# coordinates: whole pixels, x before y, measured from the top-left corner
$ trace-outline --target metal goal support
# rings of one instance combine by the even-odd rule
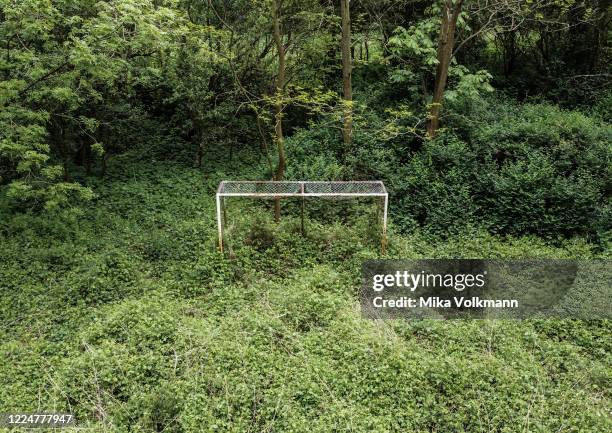
[[[381,241],[381,250],[383,255],[386,250],[387,234],[388,194],[382,181],[222,181],[219,185],[216,196],[216,206],[218,229],[218,243],[220,251],[223,252],[224,248],[223,240],[224,232],[225,209],[224,205],[225,197],[245,197],[278,199],[285,197],[302,197],[302,231],[303,229],[303,202],[305,197],[320,197],[334,199],[340,199],[358,197],[380,197],[383,210]]]

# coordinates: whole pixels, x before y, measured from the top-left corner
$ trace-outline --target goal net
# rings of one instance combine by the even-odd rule
[[[388,194],[382,181],[222,181],[219,185],[216,196],[216,204],[219,248],[223,253],[224,224],[224,205],[225,197],[248,197],[266,199],[279,199],[285,197],[318,197],[334,199],[346,199],[364,197],[380,198],[383,209],[382,221],[381,248],[384,255],[386,244],[387,220],[388,206]],[[302,208],[302,222],[303,220],[303,206]]]

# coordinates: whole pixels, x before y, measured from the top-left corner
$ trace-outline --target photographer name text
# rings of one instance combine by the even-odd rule
[[[458,292],[472,288],[483,288],[486,283],[486,272],[475,274],[434,274],[423,271],[416,273],[405,271],[397,271],[392,274],[378,274],[373,276],[371,288],[375,292],[381,292],[386,289],[392,288],[396,290],[400,288],[412,295],[418,289],[452,289]],[[473,308],[477,309],[490,308],[519,308],[519,302],[515,299],[482,299],[477,296],[467,297],[457,296],[449,297],[427,296],[414,297],[402,296],[391,298],[386,298],[382,296],[374,296],[371,304],[376,308],[447,308],[466,309]]]
[[[451,299],[445,299],[437,297],[428,297],[410,298],[405,296],[397,298],[384,298],[380,296],[373,298],[372,303],[374,307],[379,308],[457,308],[461,309],[466,308],[518,308],[519,304],[517,299],[482,299],[478,297],[467,298],[461,297],[454,297]]]

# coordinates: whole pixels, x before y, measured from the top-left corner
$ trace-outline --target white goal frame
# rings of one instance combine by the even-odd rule
[[[219,249],[222,253],[225,247],[223,242],[225,221],[225,197],[246,197],[279,199],[285,197],[320,197],[336,199],[359,197],[379,197],[382,202],[383,210],[381,241],[381,250],[384,255],[386,248],[387,238],[388,194],[383,181],[232,181],[226,180],[220,182],[216,195],[216,208],[218,231],[218,243]],[[302,226],[303,224],[303,200],[302,202]]]

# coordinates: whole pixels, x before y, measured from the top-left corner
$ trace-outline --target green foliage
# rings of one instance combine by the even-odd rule
[[[162,69],[142,60],[170,49],[184,26],[183,15],[172,9],[158,6],[147,0],[114,2],[62,2],[32,1],[15,3],[6,1],[0,2],[0,37],[4,42],[0,71],[3,75],[0,92],[0,193],[21,209],[62,209],[93,198],[92,190],[73,180],[72,159],[89,171],[97,158],[103,157],[105,164],[111,152],[126,148],[128,143],[118,141],[123,119],[138,118],[139,109],[129,99],[137,90],[155,85]]]
[[[0,111],[0,170],[0,189],[2,184],[9,184],[4,190],[6,198],[19,206],[43,208],[47,211],[65,208],[74,203],[93,198],[93,191],[77,183],[64,181],[64,173],[61,166],[50,161],[50,147],[47,141],[47,135],[44,125],[49,116],[43,111],[37,112],[15,105]]]
[[[594,105],[592,112],[593,116],[599,118],[603,121],[608,123],[608,124],[612,123],[612,92],[608,92]]]
[[[546,104],[536,104],[520,106],[493,100],[487,104],[481,104],[470,116],[483,116],[491,122],[474,129],[469,123],[458,118],[457,129],[470,140],[476,157],[480,160],[478,169],[471,170],[479,185],[474,191],[476,204],[483,209],[484,220],[493,231],[503,233],[534,233],[549,239],[578,234],[587,234],[604,239],[609,228],[609,221],[606,217],[606,205],[610,188],[610,169],[612,129],[608,125],[576,112],[567,112]]]
[[[284,200],[281,224],[271,223],[271,206],[246,200],[228,202],[228,239],[234,257],[223,257],[215,251],[214,182],[204,183],[198,171],[159,161],[146,170],[135,156],[109,172],[112,182],[98,186],[98,207],[85,210],[78,226],[27,214],[1,225],[0,286],[5,296],[1,297],[0,398],[6,410],[23,411],[39,406],[74,412],[80,425],[112,431],[261,431],[271,426],[278,431],[321,432],[351,428],[356,431],[489,431],[522,431],[528,421],[542,431],[556,430],[564,423],[590,432],[607,429],[609,371],[607,362],[609,322],[542,321],[500,322],[475,321],[378,323],[362,319],[355,305],[362,259],[378,257],[378,233],[365,209],[338,215],[335,225],[316,212],[307,215],[305,236],[299,233],[299,208]],[[554,248],[537,238],[500,238],[483,231],[465,231],[441,243],[423,234],[399,235],[393,225],[388,257],[592,257],[591,246],[575,240]],[[450,140],[448,152],[459,153],[463,142]],[[452,161],[446,153],[438,153],[438,160]]]
[[[397,179],[398,198],[397,207],[402,210],[402,218],[398,222],[408,228],[412,227],[416,223],[435,233],[451,233],[459,231],[475,219],[476,208],[472,202],[472,189],[470,185],[473,172],[465,169],[473,164],[473,155],[466,144],[450,136],[447,140],[442,138],[435,142],[426,142],[420,152],[414,155],[410,161],[402,170]]]
[[[467,225],[487,227],[492,233],[517,235],[534,234],[553,242],[563,237],[586,236],[605,246],[610,232],[609,201],[612,128],[597,119],[577,112],[565,111],[547,104],[516,104],[500,98],[482,99],[459,93],[449,100],[448,128],[435,139],[419,143],[409,126],[401,124],[410,114],[393,111],[386,117],[369,116],[368,123],[369,129],[355,130],[353,152],[344,156],[334,130],[323,128],[300,131],[287,141],[288,152],[293,155],[287,173],[294,179],[383,179],[390,190],[394,221],[404,232],[420,227],[437,236],[462,232]]]
[[[300,200],[282,199],[280,223],[273,222],[271,201],[227,199],[226,254],[218,252],[214,194],[220,179],[269,179],[268,159],[276,161],[273,139],[277,58],[270,32],[270,1],[239,0],[205,2],[136,0],[87,1],[0,0],[0,404],[1,412],[63,411],[76,413],[78,427],[111,432],[463,432],[609,432],[611,322],[566,320],[381,322],[362,319],[357,300],[362,260],[380,257],[379,209],[373,201],[305,201],[303,231]],[[383,179],[391,194],[388,258],[606,258],[611,254],[610,160],[609,13],[596,1],[523,2],[518,10],[509,9],[515,2],[486,2],[496,12],[469,1],[459,19],[456,41],[461,44],[452,61],[440,134],[433,141],[423,137],[426,105],[431,94],[440,26],[439,2],[371,0],[353,2],[354,102],[341,102],[337,11],[330,2],[284,0],[280,12],[287,51],[287,84],[282,100],[289,179]],[[353,143],[347,148],[340,138],[341,113],[349,104],[353,111]],[[502,88],[507,98],[487,94]]]
[[[437,10],[435,19],[425,19],[419,21],[409,28],[398,27],[389,41],[390,58],[397,64],[389,70],[389,80],[395,85],[400,85],[412,95],[418,95],[427,96],[427,89],[424,88],[429,76],[433,74],[438,63],[437,54],[437,35],[440,27]],[[453,100],[459,97],[473,97],[492,92],[493,88],[490,83],[493,77],[487,70],[477,70],[472,73],[467,66],[454,61],[449,70],[449,86],[443,97],[447,100]],[[460,21],[460,25],[464,23]],[[427,102],[431,102],[428,98]]]

